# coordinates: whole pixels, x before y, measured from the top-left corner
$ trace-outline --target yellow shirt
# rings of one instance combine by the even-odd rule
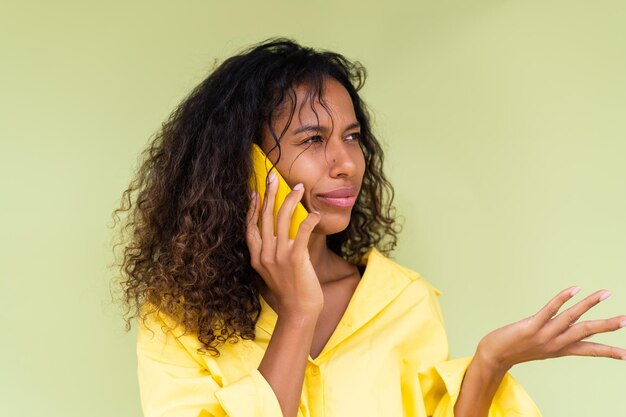
[[[309,356],[305,372],[298,417],[453,417],[453,406],[458,395],[463,377],[471,357],[449,361],[448,344],[437,296],[442,294],[416,272],[399,265],[372,247],[359,262],[367,267],[341,320],[319,356],[313,359]],[[265,300],[261,298],[262,311],[256,325],[256,340],[241,340],[234,344],[227,343],[219,348],[221,356],[217,358],[198,354],[196,349],[202,345],[192,333],[163,332],[162,324],[173,325],[173,321],[163,314],[150,316],[145,325],[139,320],[137,343],[138,373],[142,407],[145,417],[201,417],[220,416],[243,417],[283,417],[279,403],[271,387],[258,370],[278,317]],[[508,373],[499,387],[490,409],[489,417],[519,416],[542,417],[534,403],[519,384]]]

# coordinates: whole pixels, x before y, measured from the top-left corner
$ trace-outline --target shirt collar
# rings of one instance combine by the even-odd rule
[[[366,265],[365,270],[357,287],[341,319],[326,345],[316,360],[320,359],[338,344],[364,325],[396,298],[419,274],[413,273],[400,266],[377,250],[375,247],[371,247],[359,260],[358,265]],[[259,294],[261,306],[261,312],[256,326],[271,335],[275,327],[278,318],[276,313]]]

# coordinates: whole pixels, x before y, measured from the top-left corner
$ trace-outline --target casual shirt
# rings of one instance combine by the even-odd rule
[[[465,371],[472,357],[450,360],[444,323],[437,297],[442,294],[417,272],[401,266],[372,247],[360,260],[359,265],[365,265],[365,271],[339,323],[322,351],[315,359],[308,357],[297,417],[453,417],[453,407],[458,396]],[[137,354],[141,403],[145,417],[283,417],[280,406],[274,391],[258,369],[277,322],[277,314],[261,296],[261,312],[256,324],[255,340],[240,340],[219,346],[220,356],[200,355],[196,350],[203,345],[193,333],[182,334],[180,327],[168,316],[163,313],[149,315],[146,324],[138,319]],[[498,388],[489,411],[489,417],[521,416],[528,417],[541,417],[540,412],[521,386],[508,373]],[[164,325],[175,329],[168,332]]]

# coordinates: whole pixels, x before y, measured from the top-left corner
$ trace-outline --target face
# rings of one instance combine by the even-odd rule
[[[365,169],[365,158],[359,143],[360,139],[360,129],[348,91],[334,78],[327,78],[324,85],[324,108],[319,101],[314,103],[315,113],[311,108],[311,103],[306,96],[307,88],[303,85],[294,87],[297,100],[294,115],[281,140],[281,157],[276,167],[291,188],[301,182],[304,186],[304,193],[301,202],[308,211],[317,210],[321,215],[321,219],[313,232],[327,235],[340,232],[349,225],[351,213],[357,196],[360,191]],[[270,152],[275,142],[266,123],[262,141],[262,148],[272,162],[276,163],[278,156],[278,147]],[[273,122],[277,138],[287,125],[292,104],[288,99],[283,110]]]

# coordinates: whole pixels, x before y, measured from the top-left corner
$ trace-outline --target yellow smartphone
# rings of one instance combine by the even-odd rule
[[[254,174],[251,179],[251,189],[255,189],[260,198],[260,203],[262,207],[265,194],[267,176],[272,166],[272,162],[257,144],[252,144],[252,158],[254,170]],[[275,200],[273,217],[274,219],[274,234],[276,234],[276,227],[277,215],[280,208],[291,189],[276,168],[273,169],[276,174],[279,182]],[[307,217],[308,213],[302,204],[298,202],[292,216],[289,232],[289,238],[294,240],[301,222]],[[261,216],[259,216],[258,224],[261,229]]]

